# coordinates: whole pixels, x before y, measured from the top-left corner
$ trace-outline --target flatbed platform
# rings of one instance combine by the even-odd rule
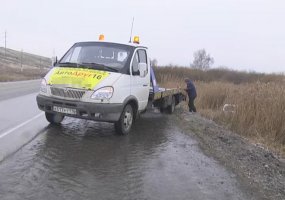
[[[184,95],[186,99],[187,92],[186,94],[186,91],[184,89],[178,88],[167,89],[163,88],[159,88],[159,91],[156,91],[153,96],[153,100],[158,100],[168,96],[177,95]]]

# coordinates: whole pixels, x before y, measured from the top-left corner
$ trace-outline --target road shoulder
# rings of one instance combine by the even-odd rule
[[[213,157],[226,167],[234,172],[241,180],[244,184],[245,187],[250,187],[254,192],[258,192],[260,194],[266,199],[278,200],[285,199],[285,163],[279,159],[272,153],[261,147],[250,143],[249,141],[234,133],[218,125],[212,121],[204,118],[197,114],[190,114],[178,109],[175,118],[184,132],[197,138],[201,148],[207,155]]]

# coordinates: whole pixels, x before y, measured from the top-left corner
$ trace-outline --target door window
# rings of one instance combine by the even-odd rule
[[[147,61],[146,54],[145,50],[138,50],[139,58],[139,62],[142,63],[146,63],[147,65]]]
[[[135,75],[139,75],[139,71],[138,66],[139,63],[143,63],[147,64],[147,60],[146,51],[141,49],[138,50],[138,52],[137,50],[133,59],[132,66],[132,74]],[[146,76],[148,72],[147,70],[146,74]],[[148,68],[147,69],[148,71]]]
[[[138,52],[136,52],[134,58],[133,57],[132,68],[132,74],[135,75],[139,75],[138,65],[139,63],[139,59]]]

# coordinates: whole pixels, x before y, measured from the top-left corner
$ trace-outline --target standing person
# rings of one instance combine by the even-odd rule
[[[185,78],[185,83],[187,84],[187,88],[186,90],[188,94],[189,100],[188,107],[189,105],[189,112],[196,112],[196,108],[194,104],[194,101],[197,96],[196,89],[193,83],[189,78]]]

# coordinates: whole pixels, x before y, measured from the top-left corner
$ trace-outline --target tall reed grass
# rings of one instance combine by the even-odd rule
[[[250,139],[257,143],[261,143],[285,155],[285,83],[283,75],[273,75],[242,73],[232,71],[224,70],[224,76],[222,69],[219,76],[214,76],[212,71],[202,71],[185,68],[162,67],[164,68],[155,68],[157,77],[159,83],[166,87],[185,87],[184,77],[190,77],[194,80],[197,90],[198,95],[196,100],[196,104],[199,112],[204,116],[209,118]],[[233,110],[229,112],[222,111],[225,104],[233,105]],[[232,72],[233,80],[223,77],[229,77]],[[204,81],[203,77],[206,77]]]

